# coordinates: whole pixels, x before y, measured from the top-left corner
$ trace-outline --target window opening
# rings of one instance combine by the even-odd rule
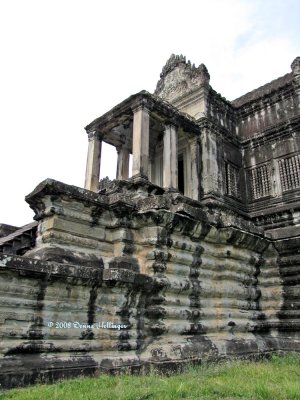
[[[252,199],[257,199],[271,195],[270,194],[271,188],[269,171],[268,166],[269,165],[264,165],[259,167],[252,169],[248,171],[250,181],[251,195]]]
[[[300,155],[295,156],[280,160],[279,163],[280,178],[282,186],[282,190],[285,191],[296,189],[300,187]]]

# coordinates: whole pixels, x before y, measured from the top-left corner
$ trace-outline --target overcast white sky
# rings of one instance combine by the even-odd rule
[[[296,56],[300,56],[300,0],[154,0],[150,1],[136,0],[0,0],[0,44],[1,48],[0,77],[0,159],[1,193],[0,222],[19,226],[32,221],[33,213],[23,198],[47,177],[83,187],[87,148],[87,137],[84,127],[130,95],[143,89],[153,92],[164,64],[172,53],[184,55],[197,65],[204,63],[209,71],[213,88],[229,100],[233,99],[290,71],[290,65]],[[115,178],[115,166],[110,156],[103,162],[101,175]]]

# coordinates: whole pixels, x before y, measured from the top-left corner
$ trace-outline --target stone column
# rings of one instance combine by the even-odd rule
[[[116,179],[119,180],[127,180],[129,176],[129,150],[125,148],[121,147],[116,149],[118,153],[117,166],[117,170]]]
[[[216,134],[206,129],[205,129],[201,137],[201,148],[202,160],[202,180],[201,185],[203,189],[203,196],[212,195],[220,195],[220,190],[222,178],[221,172],[219,168],[217,156],[217,139]]]
[[[85,180],[85,189],[97,192],[99,187],[100,168],[101,160],[101,156],[102,140],[100,140],[99,133],[95,132],[90,132],[88,138],[89,139],[88,150]]]
[[[177,162],[178,164],[177,147],[177,131],[174,125],[166,125],[165,127],[163,143],[164,146],[163,151],[163,188],[169,188],[178,189],[178,167]]]
[[[199,182],[200,178],[199,176],[200,154],[200,149],[199,142],[197,137],[193,137],[189,142],[190,146],[190,158],[189,163],[190,161],[191,169],[190,173],[191,175],[189,180],[187,176],[187,185],[190,185],[190,188],[188,188],[187,192],[190,197],[195,200],[199,200]]]
[[[149,158],[149,110],[143,105],[142,105],[132,110],[134,114],[133,123],[133,144],[132,177],[142,177],[148,180]]]

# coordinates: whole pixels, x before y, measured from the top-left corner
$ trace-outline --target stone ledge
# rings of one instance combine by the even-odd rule
[[[97,268],[74,265],[60,264],[56,262],[50,262],[4,254],[0,256],[0,271],[11,271],[20,273],[21,275],[38,276],[47,276],[49,279],[54,278],[75,278],[86,281],[101,282],[102,280],[102,268]]]
[[[107,196],[98,194],[88,190],[74,186],[70,185],[48,178],[40,183],[32,192],[24,198],[36,214],[34,218],[36,220],[40,220],[43,216],[43,211],[45,210],[45,206],[41,200],[46,196],[66,196],[83,201],[88,205],[98,205],[104,206],[108,204],[108,200]]]

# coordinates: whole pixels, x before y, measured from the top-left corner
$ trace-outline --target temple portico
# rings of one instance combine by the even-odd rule
[[[86,128],[89,136],[89,142],[85,182],[85,188],[95,192],[99,191],[99,182],[101,163],[101,147],[102,141],[112,145],[116,148],[118,156],[117,163],[116,179],[120,180],[137,179],[143,179],[166,189],[178,190],[187,195],[192,190],[187,190],[187,183],[191,178],[191,167],[187,165],[190,158],[187,144],[194,137],[199,136],[200,132],[199,127],[186,115],[181,113],[170,105],[147,92],[143,91],[133,96],[117,106],[113,110],[94,121]],[[129,163],[130,155],[132,155],[132,166],[131,175],[129,171]],[[179,136],[181,145],[179,146]]]

